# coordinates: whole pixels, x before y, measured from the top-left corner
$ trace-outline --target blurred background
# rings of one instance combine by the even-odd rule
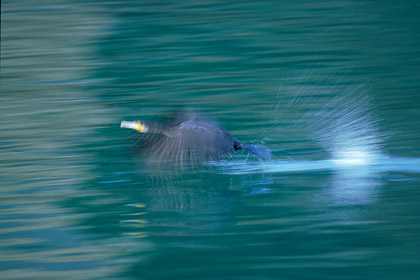
[[[2,279],[416,279],[420,273],[420,3],[416,1],[215,1],[20,1],[1,1],[0,184],[0,271]],[[157,119],[183,107],[192,107],[216,119],[218,124],[246,143],[263,144],[272,150],[272,161],[263,162],[245,153],[237,153],[229,160],[187,170],[166,170],[163,174],[149,169],[133,153],[131,142],[134,131],[119,129],[120,120]]]

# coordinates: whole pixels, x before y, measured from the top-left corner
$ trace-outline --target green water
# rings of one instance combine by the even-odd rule
[[[196,1],[1,1],[0,190],[0,279],[418,279],[420,271],[420,4],[416,1]],[[133,154],[131,139],[134,131],[119,129],[120,120],[148,119],[153,120],[184,107],[193,108],[216,119],[221,126],[246,143],[263,144],[272,150],[272,161],[264,162],[239,151],[230,160],[183,170],[175,169],[153,170]]]

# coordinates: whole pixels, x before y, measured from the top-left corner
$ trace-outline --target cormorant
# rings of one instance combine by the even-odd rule
[[[263,146],[246,144],[233,137],[230,133],[211,122],[200,119],[197,115],[187,115],[179,115],[171,121],[167,122],[137,121],[121,121],[121,127],[133,129],[141,133],[145,136],[140,146],[153,160],[176,161],[196,161],[217,160],[238,150],[244,150],[249,152],[261,159],[271,159],[271,152]]]

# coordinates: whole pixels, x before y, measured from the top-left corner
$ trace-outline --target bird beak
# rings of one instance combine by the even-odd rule
[[[139,132],[142,132],[143,130],[143,126],[140,122],[136,121],[122,121],[121,124],[121,128],[126,128],[133,129]]]

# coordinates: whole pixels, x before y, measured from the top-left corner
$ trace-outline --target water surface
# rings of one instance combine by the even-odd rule
[[[93,1],[1,1],[0,183],[0,271],[3,279],[414,279],[419,276],[420,254],[420,78],[420,8],[417,1],[258,1],[217,2]],[[272,150],[272,161],[261,161],[240,151],[227,161],[213,162],[189,169],[152,170],[133,154],[131,140],[133,132],[119,128],[122,119],[157,119],[183,107],[194,108],[216,119],[221,126],[246,143],[263,144]]]

